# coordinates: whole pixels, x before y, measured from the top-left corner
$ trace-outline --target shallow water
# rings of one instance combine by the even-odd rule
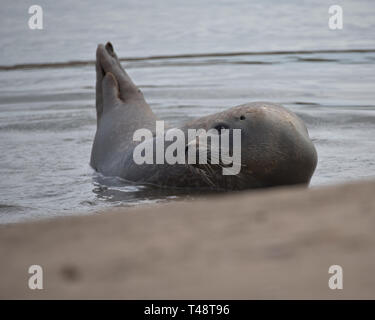
[[[220,111],[235,105],[258,100],[280,103],[297,113],[306,123],[319,155],[319,164],[310,185],[314,186],[375,177],[375,89],[375,1],[341,1],[344,11],[344,30],[333,31],[328,28],[328,7],[324,1],[292,1],[285,5],[275,0],[250,5],[249,1],[190,1],[185,3],[168,0],[161,2],[115,1],[53,2],[39,1],[44,10],[45,30],[33,31],[27,29],[27,7],[34,3],[4,1],[0,32],[3,45],[0,56],[0,224],[31,219],[74,214],[87,214],[105,207],[126,206],[185,198],[175,191],[125,185],[119,180],[102,177],[94,173],[88,163],[96,124],[94,103],[95,72],[93,62],[97,43],[111,40],[130,75],[141,88],[148,102],[159,117],[177,125],[189,119]]]

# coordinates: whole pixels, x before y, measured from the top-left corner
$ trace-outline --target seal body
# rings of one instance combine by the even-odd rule
[[[96,65],[97,80],[96,91],[97,129],[92,149],[91,166],[103,175],[120,177],[131,182],[181,188],[193,188],[233,190],[309,183],[317,164],[317,153],[306,128],[301,119],[281,105],[265,102],[254,102],[231,108],[225,111],[193,120],[179,128],[185,133],[190,129],[202,129],[207,130],[220,128],[241,130],[241,171],[235,175],[223,175],[220,166],[209,165],[205,166],[184,164],[136,164],[133,158],[133,152],[139,142],[132,141],[134,132],[139,129],[149,129],[153,134],[153,145],[156,139],[155,128],[157,119],[141,93],[122,67],[110,43],[105,46],[99,45],[97,50]]]

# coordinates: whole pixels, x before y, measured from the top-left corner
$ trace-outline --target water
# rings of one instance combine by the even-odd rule
[[[27,28],[28,8],[34,2],[2,0],[0,27],[1,47],[0,58],[0,223],[5,223],[73,214],[89,214],[103,208],[174,200],[186,197],[171,190],[165,191],[130,185],[95,174],[88,164],[96,124],[94,102],[95,73],[93,63],[97,43],[111,40],[130,75],[142,89],[148,102],[159,117],[177,125],[189,119],[220,111],[235,105],[260,100],[280,103],[297,113],[306,123],[319,153],[319,163],[311,184],[315,186],[375,177],[375,71],[375,1],[337,1],[344,8],[344,30],[333,31],[328,28],[328,6],[325,1],[291,1],[285,4],[275,0],[252,3],[248,1],[122,1],[38,1],[44,10],[44,31],[32,31]]]

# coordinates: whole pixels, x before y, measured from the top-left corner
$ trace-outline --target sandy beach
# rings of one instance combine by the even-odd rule
[[[5,299],[17,298],[28,299],[60,298],[64,299],[87,298],[161,299],[202,298],[241,299],[288,298],[305,299],[375,298],[375,253],[374,249],[375,243],[375,180],[334,186],[307,189],[295,187],[216,196],[194,201],[115,209],[92,216],[59,218],[27,223],[0,226],[0,298]],[[28,267],[34,263],[43,267],[44,290],[29,290],[28,285]],[[328,286],[328,270],[331,265],[340,265],[343,269],[343,290],[331,290]]]
[[[53,1],[2,0],[0,74],[0,300],[97,299],[147,299],[145,306],[164,299],[370,299],[375,300],[375,22],[375,0],[347,0],[331,3],[324,0],[304,1],[247,1],[163,0],[125,1],[121,0]],[[209,133],[207,165],[191,163],[195,138],[189,135],[189,129],[203,129]],[[40,268],[39,289],[32,288],[33,267]],[[229,151],[225,135],[213,138],[211,129],[229,132]],[[203,140],[194,154],[205,163]],[[343,280],[343,288],[333,288],[331,280],[336,276]],[[237,312],[233,301],[228,317],[238,319]],[[248,314],[255,314],[251,303],[244,302]],[[190,314],[194,318],[210,315],[201,311]],[[295,307],[286,307],[287,316],[297,312]],[[128,319],[128,308],[116,302]],[[280,308],[265,308],[261,302],[263,314]],[[106,302],[102,314],[108,319],[108,306]],[[320,309],[304,307],[302,314]],[[214,152],[216,141],[220,144],[220,153]],[[22,310],[11,303],[11,312]],[[332,266],[344,274],[332,274]],[[61,312],[72,308],[55,308]]]

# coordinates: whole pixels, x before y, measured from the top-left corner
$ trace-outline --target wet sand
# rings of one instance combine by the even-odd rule
[[[27,299],[54,298],[74,299],[79,298],[153,298],[157,299],[202,298],[237,298],[241,299],[266,298],[333,298],[375,298],[375,231],[375,180],[336,186],[307,189],[299,188],[284,188],[211,197],[191,202],[179,202],[142,207],[116,209],[92,216],[59,218],[37,222],[0,226],[0,298],[23,298]],[[28,286],[28,267],[33,264],[42,265],[44,272],[44,290],[30,290]],[[344,272],[344,290],[329,290],[328,285],[328,268],[332,265],[341,265]]]

